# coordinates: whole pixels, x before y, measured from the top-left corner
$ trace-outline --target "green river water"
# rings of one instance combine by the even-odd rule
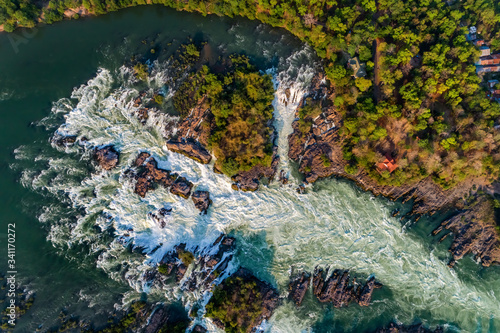
[[[407,206],[364,193],[350,182],[334,179],[319,180],[305,195],[296,194],[299,176],[293,177],[288,188],[274,182],[255,193],[232,192],[229,180],[212,172],[211,168],[166,151],[158,124],[152,123],[145,129],[129,116],[130,100],[138,93],[130,85],[122,65],[135,54],[147,54],[154,47],[158,56],[156,77],[149,84],[152,89],[161,87],[162,62],[189,38],[206,41],[221,54],[246,53],[263,71],[272,68],[277,84],[302,94],[316,61],[310,50],[283,30],[269,28],[257,22],[176,12],[162,7],[138,7],[95,18],[64,22],[32,30],[0,35],[0,159],[1,271],[7,272],[7,224],[15,222],[17,281],[36,292],[35,305],[16,323],[15,332],[34,332],[39,326],[43,332],[56,324],[58,314],[63,310],[102,325],[114,307],[138,298],[181,302],[187,306],[201,295],[186,295],[179,292],[147,290],[137,281],[144,267],[157,261],[159,254],[184,241],[192,248],[209,245],[222,231],[236,236],[238,247],[235,262],[252,270],[259,278],[270,281],[284,296],[291,271],[314,270],[317,265],[351,270],[364,278],[373,274],[385,286],[374,293],[373,305],[365,309],[356,305],[340,309],[318,303],[309,292],[299,309],[285,300],[263,329],[272,332],[369,332],[394,320],[407,324],[421,321],[432,327],[443,324],[447,332],[495,332],[500,329],[500,269],[496,267],[485,269],[467,256],[452,269],[447,267],[449,239],[441,244],[429,235],[446,214],[423,218],[415,225],[404,225],[390,213],[395,209],[407,210]],[[140,150],[150,150],[164,165],[210,191],[214,202],[208,215],[201,217],[189,201],[184,201],[160,189],[140,201],[124,179],[123,172]],[[112,143],[120,149],[123,166],[102,175],[91,174],[87,158],[73,150],[61,151],[51,146],[50,139],[55,130],[69,134],[83,134],[97,145]],[[111,217],[118,237],[131,225],[135,231],[133,242],[149,253],[145,257],[128,253],[116,240],[100,236],[95,226],[105,223],[96,216],[103,212]],[[293,116],[292,105],[284,106],[282,89],[277,89],[275,105],[280,152],[286,157],[286,139]],[[162,206],[165,201],[174,207],[173,219],[165,230],[156,230],[146,222],[147,213]],[[293,167],[283,158],[282,167],[293,172]],[[151,251],[159,244],[163,244],[160,251]],[[93,192],[92,200],[85,196]]]

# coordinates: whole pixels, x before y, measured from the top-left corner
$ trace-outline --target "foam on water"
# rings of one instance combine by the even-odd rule
[[[321,181],[307,194],[299,195],[292,185],[280,187],[276,182],[253,193],[232,191],[229,178],[212,172],[212,165],[203,165],[166,149],[164,143],[166,113],[157,113],[143,126],[134,115],[134,100],[140,93],[131,85],[133,79],[129,70],[122,68],[116,74],[101,68],[94,79],[74,90],[71,98],[54,103],[52,118],[42,121],[46,126],[63,113],[66,122],[57,129],[58,134],[86,136],[88,148],[112,144],[120,151],[120,163],[115,170],[89,173],[90,150],[76,147],[33,152],[27,146],[16,149],[18,160],[37,159],[45,168],[23,172],[22,183],[38,191],[46,191],[68,202],[69,207],[46,207],[39,219],[50,226],[49,238],[56,246],[71,248],[85,244],[90,254],[97,256],[97,265],[116,280],[127,280],[135,290],[152,292],[139,277],[177,244],[186,243],[189,250],[208,248],[221,233],[238,234],[238,246],[253,249],[238,254],[230,270],[241,264],[255,271],[258,276],[269,275],[282,294],[286,292],[291,271],[312,270],[318,265],[349,269],[365,276],[375,275],[390,296],[376,300],[370,308],[351,307],[334,311],[335,319],[352,326],[355,332],[357,323],[373,320],[387,312],[408,324],[417,316],[427,315],[431,323],[452,322],[471,332],[481,320],[486,330],[491,317],[500,318],[499,300],[500,286],[498,279],[480,287],[481,279],[464,282],[426,245],[401,228],[401,222],[390,215],[387,202],[360,191],[347,182],[332,180]],[[279,151],[282,167],[289,171],[287,158],[288,138],[297,104],[304,95],[315,68],[308,65],[309,50],[305,49],[286,59],[273,71],[277,90],[274,102]],[[140,151],[148,151],[158,160],[161,167],[171,170],[193,182],[196,188],[209,190],[213,203],[207,215],[200,215],[191,200],[180,199],[161,187],[141,198],[134,193],[133,181],[125,173]],[[274,332],[297,332],[306,330],[322,319],[325,308],[308,296],[300,310],[286,301],[262,328]],[[165,228],[161,228],[148,217],[149,213],[166,206],[172,207],[172,216]],[[166,70],[155,71],[154,79],[150,80],[148,94],[161,87]],[[128,244],[140,250],[145,254],[127,251]],[[182,297],[177,289],[166,297]],[[253,242],[255,235],[261,237],[264,245]],[[114,238],[103,231],[114,229]],[[206,294],[197,296],[208,302]],[[290,98],[284,93],[288,87]]]

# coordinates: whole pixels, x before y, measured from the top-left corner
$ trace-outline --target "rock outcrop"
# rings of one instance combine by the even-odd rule
[[[208,191],[204,191],[198,190],[193,193],[191,197],[193,201],[196,208],[200,210],[200,214],[206,214],[208,210],[208,209],[212,202],[210,199],[210,195]]]
[[[294,301],[297,306],[300,306],[303,300],[309,286],[311,279],[311,275],[303,271],[303,273],[291,281],[289,285],[289,297]]]
[[[481,262],[483,266],[489,266],[493,264],[500,264],[500,244],[495,217],[493,198],[481,194],[479,197],[471,198],[472,202],[457,214],[444,222],[432,233],[436,235],[446,229],[454,233],[454,239],[450,249],[453,257],[448,266],[453,266],[455,262],[467,254],[472,253]],[[447,235],[441,238],[442,241]]]
[[[166,145],[168,149],[174,152],[182,154],[190,158],[195,160],[200,163],[207,164],[211,161],[212,157],[210,153],[203,147],[199,143],[190,141],[182,141],[178,142],[174,141],[167,141]]]
[[[138,155],[132,166],[139,168],[139,172],[135,176],[136,180],[135,193],[144,198],[148,191],[154,189],[155,185],[160,185],[166,188],[170,188],[170,192],[187,199],[190,195],[193,184],[183,177],[178,177],[178,175],[169,171],[158,168],[157,161],[147,153],[143,152]]]
[[[185,199],[189,198],[193,184],[183,177],[177,177],[174,182],[171,186],[170,191],[173,194],[181,197]]]
[[[408,325],[409,326],[393,323],[392,323],[386,328],[381,328],[376,331],[376,333],[441,333],[445,331],[440,327],[438,327],[434,330],[432,330],[426,327],[422,324]]]
[[[371,301],[373,290],[381,287],[381,284],[377,282],[374,277],[370,277],[364,285],[359,285],[354,278],[352,285],[350,282],[350,275],[348,271],[339,270],[337,269],[329,276],[320,268],[316,268],[312,279],[313,293],[320,302],[328,302],[333,304],[333,306],[337,308],[347,306],[353,301],[362,306],[368,306]]]
[[[168,208],[164,207],[156,211],[157,212],[152,212],[148,213],[148,216],[156,222],[160,227],[160,228],[164,228],[167,224],[167,220],[169,219],[171,214],[172,208]]]
[[[206,333],[207,331],[208,330],[204,327],[198,324],[199,325],[194,326],[191,332],[194,333]]]
[[[113,146],[109,146],[101,148],[96,148],[94,151],[94,158],[97,162],[100,167],[105,170],[110,170],[116,167],[119,161],[119,153],[115,150]]]

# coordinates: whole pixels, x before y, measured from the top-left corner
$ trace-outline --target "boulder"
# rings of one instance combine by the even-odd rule
[[[207,332],[207,329],[204,327],[198,324],[195,326],[194,327],[191,332],[194,333],[203,333]]]
[[[172,194],[180,196],[186,199],[190,196],[191,190],[193,186],[193,184],[185,179],[184,177],[178,177],[172,185],[170,191]]]
[[[289,285],[289,297],[294,301],[297,306],[300,306],[306,293],[310,283],[311,279],[309,273],[303,272],[302,274],[291,281]]]
[[[209,191],[205,191],[197,190],[191,196],[196,208],[200,210],[200,214],[206,214],[208,209],[212,202],[210,199]]]
[[[94,158],[97,162],[100,167],[105,170],[110,170],[114,168],[118,164],[119,158],[119,153],[115,150],[113,146],[106,146],[108,147],[100,148],[101,149],[96,148],[94,152]]]

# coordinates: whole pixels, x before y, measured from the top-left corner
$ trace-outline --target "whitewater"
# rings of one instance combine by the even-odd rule
[[[34,160],[38,167],[24,170],[21,181],[23,185],[36,191],[57,197],[64,204],[47,206],[38,219],[48,226],[48,239],[64,253],[68,249],[85,247],[80,256],[88,256],[113,279],[127,281],[134,291],[160,294],[167,300],[180,299],[189,305],[191,298],[207,298],[206,294],[188,295],[178,290],[150,291],[142,279],[142,274],[178,244],[186,243],[189,250],[198,251],[209,247],[222,232],[236,236],[237,252],[230,269],[234,270],[239,265],[249,268],[258,277],[275,285],[282,295],[286,295],[290,275],[304,271],[312,272],[316,266],[349,269],[356,275],[366,278],[373,274],[385,287],[375,292],[373,303],[368,309],[354,305],[348,308],[334,309],[318,304],[309,293],[300,309],[286,299],[262,329],[271,332],[292,332],[315,331],[315,327],[322,322],[333,330],[358,331],[382,317],[408,324],[419,318],[432,326],[444,323],[450,332],[494,332],[500,317],[500,285],[498,278],[485,280],[475,273],[467,278],[446,266],[445,249],[430,246],[401,225],[400,219],[390,214],[397,204],[361,191],[348,181],[328,178],[308,187],[304,195],[295,191],[301,180],[292,175],[293,166],[287,157],[288,137],[298,104],[307,93],[307,88],[317,69],[308,48],[303,48],[267,72],[273,75],[276,91],[274,105],[280,167],[290,176],[287,186],[275,181],[254,192],[232,191],[230,178],[212,172],[212,165],[203,165],[166,149],[164,137],[173,130],[164,125],[177,117],[159,111],[152,113],[144,126],[135,115],[134,101],[139,95],[132,72],[125,67],[113,72],[104,68],[99,69],[95,77],[73,91],[72,96],[54,102],[51,115],[39,123],[59,135],[76,135],[87,138],[85,146],[60,147],[56,145],[40,150],[25,145],[15,151],[17,160]],[[144,151],[151,153],[159,162],[159,167],[171,170],[193,183],[196,189],[209,190],[213,203],[207,215],[200,215],[192,201],[177,197],[161,187],[141,198],[134,193],[134,182],[126,173],[138,153]],[[90,165],[92,148],[113,144],[120,153],[119,166],[111,171],[94,171]],[[164,79],[168,74],[168,67],[156,63],[146,87],[148,97],[163,86]],[[172,208],[172,213],[165,228],[160,228],[147,214],[164,207]],[[172,98],[172,91],[168,89],[167,100]]]

